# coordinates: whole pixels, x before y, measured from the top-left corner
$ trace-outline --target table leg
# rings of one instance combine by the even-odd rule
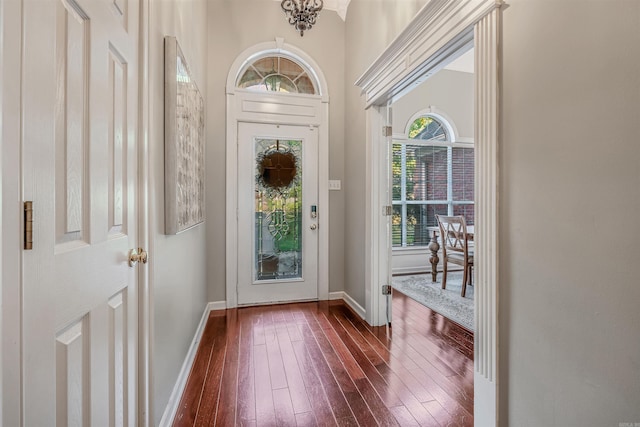
[[[432,282],[436,283],[437,279],[437,268],[439,260],[438,253],[440,246],[438,242],[438,237],[436,232],[434,230],[428,247],[431,252],[431,256],[429,259],[431,266]]]

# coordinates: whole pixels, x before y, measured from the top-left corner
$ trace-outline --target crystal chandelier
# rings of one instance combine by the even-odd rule
[[[319,12],[323,9],[323,0],[282,0],[281,6],[290,24],[294,25],[295,29],[299,31],[301,36],[303,36],[304,31],[310,30],[315,23]]]

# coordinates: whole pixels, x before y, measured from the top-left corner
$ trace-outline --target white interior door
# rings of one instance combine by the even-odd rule
[[[137,110],[138,6],[136,0],[24,0],[23,85],[23,188],[25,200],[34,200],[33,249],[23,251],[23,425],[132,426],[137,425],[137,270],[128,266],[128,251],[137,244]]]
[[[318,219],[318,131],[316,127],[239,123],[238,142],[238,304],[268,303],[314,299],[318,298],[318,229],[320,225]]]

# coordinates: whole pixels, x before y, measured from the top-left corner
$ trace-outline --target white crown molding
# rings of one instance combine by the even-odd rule
[[[380,105],[405,93],[411,86],[424,80],[445,66],[444,61],[449,61],[473,45],[473,25],[493,10],[502,5],[502,0],[432,0],[423,7],[410,24],[371,65],[355,83],[366,95],[366,104],[367,108],[374,104]]]

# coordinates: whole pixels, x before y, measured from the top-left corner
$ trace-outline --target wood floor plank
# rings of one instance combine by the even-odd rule
[[[332,310],[333,315],[332,320],[336,328],[342,327],[342,339],[346,341],[350,339],[359,346],[363,353],[370,354],[369,361],[377,371],[383,381],[384,386],[377,388],[378,393],[389,395],[389,391],[393,391],[400,401],[408,410],[416,421],[421,425],[426,426],[434,426],[438,424],[431,415],[423,406],[413,393],[395,373],[386,362],[375,353],[369,344],[351,324],[349,321],[340,314],[339,310]],[[370,379],[375,375],[375,371],[372,370],[366,374]],[[394,407],[400,405],[389,405],[385,399],[388,407]],[[368,370],[372,368],[367,367]]]
[[[250,308],[246,310],[238,310],[238,317],[240,325],[240,350],[238,360],[237,418],[238,422],[243,425],[256,420],[255,387],[254,368],[255,370],[255,358],[253,350],[254,345],[253,318],[253,312]]]
[[[213,331],[212,324],[216,321],[209,317],[202,337],[194,358],[193,366],[186,383],[184,392],[174,419],[173,425],[177,427],[190,426],[194,424],[202,395],[202,392],[211,355],[211,350],[215,340],[215,335],[209,332]]]
[[[318,425],[315,418],[314,414],[311,412],[308,412],[304,413],[296,414],[296,426],[301,427],[314,427]]]
[[[378,393],[387,407],[398,406],[402,404],[401,400],[392,388],[391,389],[384,379],[376,369],[369,361],[362,350],[350,335],[347,333],[334,316],[330,315],[332,323],[333,321],[335,328],[334,330],[347,347],[353,356],[371,384]]]
[[[273,389],[271,383],[268,359],[268,354],[266,344],[254,345],[253,351],[254,355],[255,398],[256,420],[257,425],[276,425],[275,409],[273,395]]]
[[[305,345],[303,341],[296,341],[291,343],[299,366],[300,366],[302,377],[305,387],[306,392],[312,407],[314,417],[318,425],[329,426],[334,426],[336,425],[334,416],[322,383],[313,365]]]
[[[208,425],[211,419],[215,419],[216,412],[219,400],[220,389],[225,356],[226,352],[226,317],[212,316],[211,319],[215,321],[209,326],[214,327],[213,332],[215,339],[211,351],[211,355],[205,381],[203,388],[202,395],[196,418],[195,425]]]
[[[354,385],[342,365],[340,361],[333,351],[330,345],[323,336],[318,335],[321,339],[324,348],[324,352],[312,329],[308,323],[307,325],[301,325],[305,344],[320,380],[323,385],[333,412],[334,416],[337,420],[346,420],[354,416],[353,408],[367,412],[361,416],[373,419],[370,412],[363,410],[366,406],[357,392]]]
[[[333,375],[338,384],[343,395],[348,403],[348,407],[357,421],[365,425],[376,425],[376,421],[374,415],[361,394],[353,380],[349,375],[341,361],[324,332],[318,320],[322,315],[322,310],[317,310],[315,316],[308,317],[308,323],[307,327],[316,339],[316,345],[330,368],[329,374]],[[349,416],[342,413],[335,412],[335,416],[339,424],[349,423]],[[322,306],[323,311],[326,310],[326,306]]]
[[[390,408],[391,413],[393,414],[400,426],[407,427],[412,427],[416,426],[420,427],[420,425],[411,414],[406,407],[402,406]]]
[[[240,327],[237,310],[228,310],[225,312],[227,325],[226,332],[226,352],[220,388],[221,389],[216,416],[210,420],[209,425],[218,425],[222,426],[231,425],[235,425],[236,421],[237,400],[238,392],[238,379],[240,344]]]
[[[294,426],[297,424],[292,402],[290,391],[288,388],[273,389],[273,398],[275,410],[276,421],[276,425],[281,426]]]
[[[208,319],[173,425],[273,426],[473,426],[473,334],[463,328],[398,292],[393,292],[393,326],[371,327],[340,300],[240,308],[212,313]]]
[[[308,398],[303,379],[301,370],[298,363],[286,325],[284,325],[277,329],[277,337],[287,382],[288,388],[290,390],[292,403],[294,409],[294,413],[305,413],[311,411],[311,405]]]

